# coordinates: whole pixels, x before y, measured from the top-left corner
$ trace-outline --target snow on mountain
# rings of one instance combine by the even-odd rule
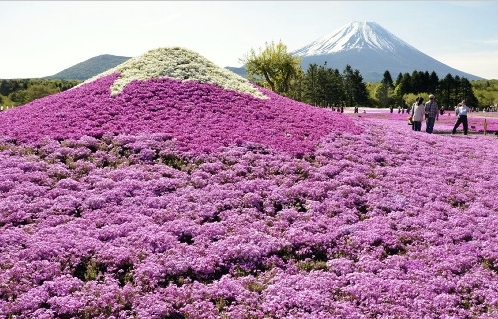
[[[306,71],[310,64],[322,65],[326,64],[328,68],[337,69],[341,71],[348,65],[360,71],[365,82],[376,82],[381,81],[386,70],[394,77],[401,73],[413,74],[413,71],[434,72],[442,79],[449,74],[466,78],[470,80],[482,79],[476,76],[453,68],[431,57],[405,42],[374,22],[353,22],[330,33],[291,53],[302,58],[301,67]]]
[[[382,51],[396,52],[399,48],[414,48],[374,22],[354,22],[328,34],[293,53],[302,56],[325,55],[342,51],[357,50],[361,50],[366,48],[375,49]]]

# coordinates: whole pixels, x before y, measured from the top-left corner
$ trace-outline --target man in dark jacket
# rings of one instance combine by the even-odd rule
[[[426,124],[426,132],[428,133],[432,133],[434,128],[435,121],[438,120],[439,112],[439,108],[437,102],[435,101],[435,97],[432,93],[429,96],[429,101],[425,103]]]

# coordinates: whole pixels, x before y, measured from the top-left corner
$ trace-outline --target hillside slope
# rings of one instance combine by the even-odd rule
[[[152,50],[141,56],[130,60],[93,78],[70,90],[35,101],[23,106],[0,114],[0,133],[22,142],[31,142],[47,137],[59,139],[78,138],[84,135],[100,137],[104,134],[166,133],[176,140],[181,150],[212,151],[219,147],[236,144],[255,143],[294,153],[301,153],[313,149],[323,136],[331,130],[360,131],[347,117],[329,110],[319,109],[283,97],[253,85],[245,79],[215,65],[194,52],[178,48]]]
[[[96,56],[63,70],[53,75],[44,77],[44,79],[52,79],[73,80],[84,81],[99,74],[120,64],[130,59],[130,57],[118,56],[106,54],[102,55]]]

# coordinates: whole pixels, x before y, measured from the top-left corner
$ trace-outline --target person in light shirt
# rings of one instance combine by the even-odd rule
[[[424,116],[425,107],[424,102],[423,104],[424,100],[422,97],[417,97],[416,101],[413,105],[412,108],[412,112],[413,130],[416,131],[421,131],[422,123]]]
[[[458,106],[455,111],[456,115],[457,115],[457,119],[452,131],[452,134],[455,134],[457,129],[460,125],[460,124],[464,124],[463,125],[464,136],[468,134],[468,124],[467,115],[469,111],[470,113],[470,109],[466,104],[465,100],[462,101],[462,102],[458,104]]]

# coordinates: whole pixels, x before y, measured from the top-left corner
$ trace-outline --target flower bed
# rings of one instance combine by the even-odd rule
[[[267,100],[203,84],[184,83],[174,79],[132,81],[114,98],[108,89],[116,75],[108,75],[69,92],[2,113],[0,122],[0,318],[426,318],[498,318],[498,260],[496,187],[498,183],[497,140],[493,135],[454,136],[413,132],[402,120],[338,114],[292,102],[262,90]],[[215,142],[196,139],[192,129],[220,132]],[[270,129],[285,128],[286,138],[271,138]],[[236,119],[249,134],[230,125],[230,118]],[[74,98],[81,89],[89,100]],[[308,140],[301,138],[303,129],[310,133]],[[161,107],[175,111],[162,114]],[[214,130],[218,118],[221,130]],[[213,108],[219,116],[209,115]]]

